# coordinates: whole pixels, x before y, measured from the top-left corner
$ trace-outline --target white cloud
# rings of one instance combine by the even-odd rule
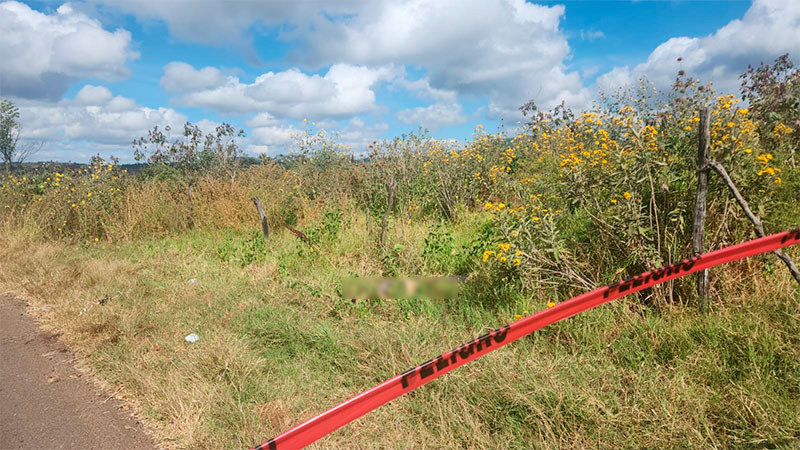
[[[381,122],[370,125],[366,124],[356,116],[340,129],[338,138],[341,143],[350,147],[355,154],[362,154],[366,152],[369,145],[373,142],[382,138],[384,134],[389,128],[388,124]]]
[[[250,132],[250,138],[249,140],[252,144],[247,147],[251,152],[268,154],[273,156],[282,153],[287,153],[290,146],[295,141],[295,137],[303,132],[291,125],[286,125],[275,125],[252,128]]]
[[[395,71],[389,66],[374,68],[344,64],[333,64],[324,76],[314,74],[308,75],[296,69],[262,74],[251,83],[242,83],[237,77],[229,76],[223,85],[187,92],[177,98],[176,102],[181,105],[213,109],[225,113],[240,113],[258,111],[264,111],[276,116],[298,119],[308,117],[320,118],[349,116],[376,109],[376,100],[373,88],[381,81],[393,79]],[[213,68],[205,68],[198,71],[190,67],[191,72],[184,70],[184,73],[192,74],[213,73]],[[172,85],[175,78],[166,74],[162,79],[162,84]],[[194,80],[191,75],[185,78]],[[167,67],[176,67],[173,63]]]
[[[644,74],[660,89],[670,89],[679,70],[683,70],[690,76],[706,81],[713,81],[715,88],[723,92],[738,92],[738,75],[746,69],[748,64],[757,64],[762,61],[767,62],[786,52],[796,59],[800,54],[800,2],[780,0],[755,0],[743,18],[732,21],[712,34],[701,38],[674,37],[661,44],[651,53],[646,61],[633,67],[617,67],[598,78],[598,86],[605,89],[611,89],[631,83]]]
[[[590,97],[589,92],[583,88],[579,74],[566,72],[564,61],[569,55],[567,40],[559,28],[560,20],[564,13],[564,7],[535,5],[522,0],[414,0],[376,2],[359,10],[357,14],[345,20],[325,22],[302,36],[307,45],[294,56],[311,65],[337,61],[359,64],[378,65],[392,62],[424,67],[428,73],[428,82],[432,88],[488,98],[495,106],[492,111],[506,115],[517,115],[519,106],[532,98],[543,106],[552,106],[565,99],[574,106],[583,106]]]
[[[168,92],[176,93],[187,92],[216,88],[226,83],[226,78],[219,69],[211,67],[206,67],[200,70],[194,69],[191,65],[181,62],[173,62],[168,64],[164,68],[164,74],[160,81],[161,86]]]
[[[432,99],[439,102],[454,103],[457,101],[457,92],[453,90],[439,89],[433,88],[430,84],[430,80],[426,77],[411,81],[404,77],[400,77],[394,81],[390,87],[398,86],[408,91],[414,92],[418,97],[426,99]]]
[[[0,4],[0,52],[2,59],[0,66],[0,90],[4,95],[21,98],[40,98],[58,99],[65,93],[70,83],[80,79],[95,78],[112,81],[123,79],[130,74],[126,66],[127,60],[137,58],[138,54],[130,49],[131,35],[125,30],[106,31],[99,22],[75,10],[67,3],[61,6],[52,14],[45,14],[34,10],[22,3],[10,1]]]
[[[286,28],[285,24],[295,24],[290,29],[297,27],[307,29],[323,17],[323,13],[329,17],[336,17],[356,11],[364,4],[369,4],[369,0],[349,0],[345,2],[266,1],[203,0],[202,2],[135,0],[93,0],[132,15],[144,22],[155,20],[163,21],[172,35],[184,41],[219,47],[233,46],[244,52],[250,60],[258,60],[250,34],[251,29],[264,29],[269,27]]]
[[[264,112],[265,113],[260,113],[255,116],[247,121],[246,124],[249,127],[262,127],[273,126],[279,124],[280,120],[268,113]]]
[[[81,141],[90,143],[94,146],[106,148],[117,147],[123,156],[131,153],[130,144],[133,139],[143,136],[155,125],[164,126],[168,125],[178,131],[187,120],[184,115],[169,108],[149,108],[137,104],[134,100],[120,96],[112,97],[110,92],[106,87],[87,85],[80,90],[74,99],[65,99],[55,103],[36,101],[21,101],[19,105],[24,138],[34,140],[42,140],[46,142],[71,141]]]
[[[466,118],[462,113],[462,108],[460,104],[456,103],[435,103],[428,106],[402,110],[398,112],[397,117],[402,122],[408,124],[420,125],[430,130],[434,131],[440,128],[465,122]]]
[[[580,39],[586,41],[591,42],[598,39],[604,38],[605,34],[601,31],[580,30]]]
[[[339,143],[349,147],[355,153],[364,153],[369,145],[374,141],[381,139],[388,128],[388,124],[381,122],[370,125],[366,123],[358,117],[354,117],[345,123],[333,120],[327,120],[314,123],[311,128],[306,130],[299,128],[288,122],[279,120],[267,113],[260,113],[245,123],[251,128],[248,139],[248,150],[255,153],[261,153],[273,156],[290,152],[292,144],[296,143],[298,139],[302,138],[305,130],[315,133],[321,130],[329,137]]]
[[[78,105],[93,106],[105,105],[107,103],[114,97],[108,88],[101,86],[85,85],[75,96],[74,103]]]
[[[592,95],[583,87],[579,73],[568,73],[564,63],[570,51],[566,38],[559,28],[565,9],[562,5],[548,6],[538,5],[522,0],[383,0],[336,2],[233,2],[221,0],[204,0],[201,7],[189,8],[182,2],[124,1],[97,0],[143,19],[151,18],[164,21],[173,35],[181,39],[213,45],[223,42],[237,42],[248,47],[250,32],[259,28],[277,32],[281,40],[295,44],[289,56],[300,68],[314,70],[332,65],[379,67],[387,65],[419,67],[427,71],[430,89],[490,99],[495,114],[519,115],[518,107],[532,98],[543,107],[556,105],[565,99],[575,107],[587,104]],[[214,89],[207,89],[185,98],[191,103],[231,112],[256,111],[258,100],[246,101],[242,92],[245,86],[236,81]],[[283,105],[275,114],[288,116],[300,114]]]

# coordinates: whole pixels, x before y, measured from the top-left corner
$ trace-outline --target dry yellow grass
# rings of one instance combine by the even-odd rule
[[[354,215],[337,242],[324,248],[326,260],[297,253],[303,247],[291,234],[276,232],[263,259],[244,268],[220,261],[214,250],[226,232],[202,229],[175,237],[113,244],[76,245],[46,242],[7,227],[0,240],[0,289],[29,298],[37,316],[83,358],[86,368],[112,392],[131,403],[161,445],[168,448],[244,448],[281,431],[429,357],[509,320],[520,305],[480,306],[466,297],[452,304],[387,302],[350,304],[333,294],[339,279],[351,273],[370,274],[381,268],[376,255],[364,250],[364,216]],[[784,445],[800,437],[799,402],[795,381],[800,380],[798,290],[782,269],[766,274],[759,259],[715,271],[718,306],[712,314],[700,317],[693,309],[676,306],[667,314],[641,313],[624,302],[602,308],[553,327],[465,367],[369,415],[322,440],[315,448],[495,448],[500,447],[591,448]],[[427,233],[424,226],[409,224],[394,229],[392,239],[411,249],[401,257],[418,262],[419,245]],[[190,345],[182,337],[196,331],[201,341]],[[542,299],[528,298],[526,308],[535,309]]]

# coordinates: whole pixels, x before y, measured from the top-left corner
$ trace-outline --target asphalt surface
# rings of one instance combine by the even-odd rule
[[[153,441],[145,434],[142,427],[130,414],[121,403],[89,382],[74,366],[74,357],[55,335],[42,331],[26,311],[27,303],[15,298],[0,295],[0,449],[99,449],[116,448],[155,449]]]

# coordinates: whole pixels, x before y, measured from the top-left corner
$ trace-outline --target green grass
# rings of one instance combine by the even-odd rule
[[[38,307],[45,323],[64,332],[64,339],[83,355],[96,377],[133,403],[163,445],[171,447],[243,448],[267,438],[429,358],[513,319],[514,314],[542,309],[550,297],[522,294],[513,285],[472,275],[458,299],[445,301],[427,299],[351,301],[337,295],[342,278],[353,275],[380,275],[385,268],[381,254],[365,244],[363,217],[344,222],[336,238],[320,243],[321,257],[288,233],[280,232],[255,245],[251,232],[197,230],[165,238],[80,246],[44,243],[14,234],[0,238],[1,288],[24,295]],[[669,311],[641,307],[637,298],[627,298],[554,325],[457,370],[397,400],[321,440],[320,447],[542,448],[761,447],[790,446],[800,438],[800,323],[797,289],[783,270],[763,271],[760,258],[715,272],[717,292],[712,313],[703,316],[690,307],[674,306]],[[392,254],[401,275],[466,271],[469,262],[463,255],[481,223],[467,219],[444,228],[453,238],[435,248],[444,253],[437,264],[424,249],[430,226],[425,224],[394,225],[390,241],[403,246]],[[220,247],[233,245],[240,253],[249,241],[256,254],[249,263],[220,256]],[[194,331],[201,341],[189,345],[182,338]],[[104,296],[111,297],[103,306],[96,303]]]

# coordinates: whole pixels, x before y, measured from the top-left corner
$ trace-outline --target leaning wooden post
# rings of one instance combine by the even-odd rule
[[[765,233],[762,222],[751,210],[748,203],[741,194],[723,166],[719,163],[713,160],[709,160],[708,165],[718,173],[723,179],[748,218],[753,224],[758,237],[764,237]],[[800,284],[800,271],[795,265],[791,258],[780,249],[777,249],[772,252],[783,261],[796,281]]]
[[[269,226],[267,218],[264,212],[263,206],[261,202],[257,196],[253,196],[253,201],[257,209],[258,214],[260,219],[263,233],[265,237],[269,237]]]
[[[706,215],[706,203],[708,188],[708,179],[709,169],[708,164],[710,149],[710,111],[708,107],[700,109],[700,117],[698,137],[698,155],[697,159],[698,171],[698,181],[693,223],[693,255],[698,256],[704,252],[704,226]],[[701,311],[706,312],[708,308],[708,269],[698,272],[697,289],[699,306]]]

